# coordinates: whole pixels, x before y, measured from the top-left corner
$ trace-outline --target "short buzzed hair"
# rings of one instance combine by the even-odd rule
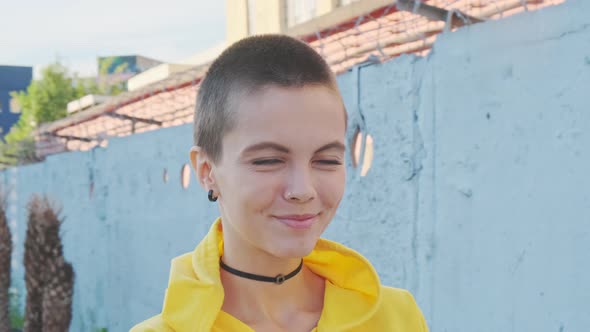
[[[215,162],[220,161],[222,150],[222,140],[225,134],[235,127],[235,117],[232,109],[232,98],[236,97],[243,93],[254,93],[265,87],[273,85],[284,87],[303,87],[309,85],[324,86],[338,92],[335,77],[329,66],[321,56],[312,48],[304,42],[285,35],[261,35],[245,38],[235,43],[225,50],[211,65],[199,88],[194,119],[194,144],[202,148],[205,153]]]

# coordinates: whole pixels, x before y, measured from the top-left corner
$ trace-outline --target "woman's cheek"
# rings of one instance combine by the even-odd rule
[[[345,176],[338,174],[332,174],[334,175],[321,181],[319,185],[318,190],[326,207],[333,208],[337,207],[343,195],[344,189]]]
[[[245,194],[249,196],[249,199],[253,199],[259,201],[261,205],[266,205],[273,201],[276,196],[281,194],[282,185],[280,176],[278,174],[268,173],[256,173],[243,177],[248,180],[246,182],[242,181],[240,186],[247,192]]]

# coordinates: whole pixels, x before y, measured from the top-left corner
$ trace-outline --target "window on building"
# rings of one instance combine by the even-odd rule
[[[316,15],[315,16],[317,5],[317,0],[287,0],[286,3],[287,8],[286,9],[287,26],[291,27],[313,19]]]
[[[345,6],[350,4],[354,2],[358,2],[361,0],[339,0],[338,3],[339,6]]]
[[[20,113],[21,111],[21,109],[20,104],[19,104],[17,99],[15,98],[11,98],[9,102],[9,106],[8,108],[10,112],[15,113]]]
[[[248,30],[248,35],[252,35],[256,34],[256,0],[247,0]]]

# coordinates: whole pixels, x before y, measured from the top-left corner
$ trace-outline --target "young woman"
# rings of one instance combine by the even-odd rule
[[[426,323],[412,296],[407,291],[383,286],[371,264],[355,251],[320,237],[333,218],[345,188],[345,146],[346,114],[334,75],[323,59],[306,44],[287,36],[268,35],[247,38],[232,45],[214,61],[200,87],[195,115],[194,144],[189,155],[200,183],[208,192],[208,199],[219,205],[220,217],[193,252],[174,259],[162,313],[134,327],[131,331],[175,331],[180,332],[229,331],[321,331],[390,331],[427,332]]]

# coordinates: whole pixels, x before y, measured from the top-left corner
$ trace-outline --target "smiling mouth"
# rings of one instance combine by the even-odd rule
[[[274,216],[275,219],[287,226],[293,229],[309,229],[319,218],[319,213],[315,214],[291,215]]]

